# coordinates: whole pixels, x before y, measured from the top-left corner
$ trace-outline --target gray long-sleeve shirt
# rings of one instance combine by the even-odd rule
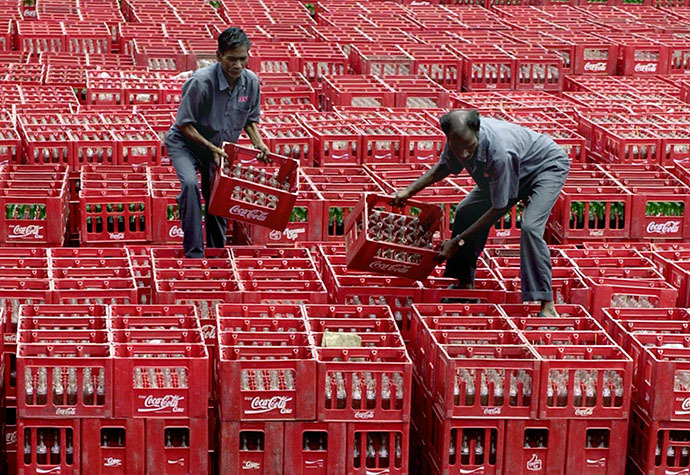
[[[515,124],[500,120],[481,117],[477,149],[468,160],[459,159],[452,153],[447,144],[440,158],[440,163],[445,164],[453,174],[458,174],[466,168],[481,190],[490,191],[492,206],[496,210],[506,207],[510,199],[517,199],[527,189],[534,178],[542,171],[554,165],[555,160],[568,160],[564,150],[549,137]]]
[[[175,122],[167,134],[165,141],[166,145],[187,144],[193,149],[205,149],[185,137],[177,127],[192,123],[199,133],[216,146],[221,146],[224,141],[236,143],[244,127],[252,122],[260,122],[260,89],[258,76],[250,70],[244,69],[234,85],[231,89],[218,63],[197,70],[182,86],[182,96]]]

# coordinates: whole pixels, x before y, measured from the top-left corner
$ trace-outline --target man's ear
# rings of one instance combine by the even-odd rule
[[[221,61],[221,54],[220,50],[217,50],[216,53],[216,57],[218,61]]]

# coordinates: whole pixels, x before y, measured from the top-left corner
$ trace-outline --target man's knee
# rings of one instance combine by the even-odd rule
[[[196,175],[191,176],[184,176],[180,178],[180,184],[182,193],[198,193],[199,187],[199,183]]]
[[[543,235],[545,227],[544,225],[540,225],[531,220],[522,222],[521,230],[521,234],[531,238],[541,238]]]

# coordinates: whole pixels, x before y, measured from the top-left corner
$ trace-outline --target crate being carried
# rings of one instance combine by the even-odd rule
[[[404,207],[393,207],[391,197],[375,194],[368,194],[354,209],[347,219],[345,225],[347,253],[347,266],[351,269],[395,275],[418,280],[422,280],[428,276],[437,264],[436,260],[438,253],[432,249],[434,232],[438,230],[442,221],[443,213],[439,207],[416,201],[408,200]]]
[[[297,197],[299,186],[299,161],[269,153],[271,164],[267,167],[256,159],[260,151],[225,143],[224,148],[229,158],[223,159],[222,166],[217,168],[209,205],[209,212],[214,215],[227,217],[236,220],[280,230],[286,227]]]

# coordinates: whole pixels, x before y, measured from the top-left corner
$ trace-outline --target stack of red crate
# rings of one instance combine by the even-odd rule
[[[302,438],[296,439],[285,437],[285,425],[299,426],[301,421],[314,421],[316,412],[315,390],[316,356],[306,323],[302,306],[293,304],[227,304],[218,306],[217,328],[218,346],[216,357],[216,385],[218,389],[218,410],[220,421],[218,440],[220,473],[237,473],[247,469],[269,474],[284,473],[284,464],[297,463],[295,447],[285,448],[284,444],[298,443],[297,449],[302,449]],[[333,435],[328,432],[328,448],[330,453]]]
[[[622,473],[626,463],[620,455],[625,451],[627,429],[633,379],[633,361],[626,353],[581,306],[573,305],[556,306],[561,318],[551,320],[536,316],[539,306],[503,305],[502,309],[540,359],[539,381],[532,386],[534,398],[538,400],[538,421],[526,423],[549,430],[550,434],[545,431],[547,452],[539,451],[546,457],[525,453],[521,459],[514,460],[510,448],[506,444],[506,470],[514,463],[522,463],[527,470],[539,464],[538,460],[542,458],[542,467],[559,466],[549,458],[560,453],[565,456],[564,474],[589,473]],[[567,440],[559,440],[566,445],[552,453],[550,442],[557,438],[559,427],[567,427]],[[527,428],[518,441],[525,440],[530,432]]]
[[[110,310],[109,325],[113,343],[113,406],[112,419],[82,422],[82,460],[87,468],[119,455],[128,473],[148,473],[173,464],[178,472],[208,471],[215,453],[209,451],[209,411],[207,405],[211,386],[210,381],[211,358],[206,347],[196,309],[193,305],[111,305]]]
[[[180,187],[179,180],[173,168],[171,167],[149,167],[149,173],[151,200],[151,214],[153,227],[152,232],[152,242],[155,244],[164,244],[181,243],[184,236],[184,233],[181,227],[177,201],[176,199],[179,193]]]
[[[41,473],[49,470],[64,473],[81,473],[83,449],[82,422],[87,419],[106,425],[105,419],[113,417],[114,399],[113,385],[115,376],[113,364],[113,350],[105,305],[25,305],[20,308],[18,327],[17,366],[17,452],[16,462],[19,473]],[[97,428],[97,434],[88,434],[87,443],[107,445]],[[130,450],[138,445],[133,434],[126,434]],[[98,457],[98,466],[106,461]],[[89,459],[91,466],[95,462]]]
[[[69,208],[68,168],[61,165],[48,166],[28,165],[8,165],[0,169],[0,210],[2,210],[2,224],[0,228],[0,240],[7,245],[63,245],[67,230]]]
[[[2,373],[3,402],[4,422],[3,440],[9,466],[5,468],[11,473],[16,472],[17,432],[16,425],[16,413],[17,367],[16,362],[17,332],[20,304],[37,304],[51,301],[47,254],[45,249],[31,248],[7,248],[0,253],[0,257],[4,270],[2,274],[2,289],[0,289],[0,307],[2,311],[2,340],[3,351],[0,366]]]
[[[633,382],[633,394],[628,451],[629,473],[667,473],[686,470],[689,463],[690,447],[687,440],[690,433],[687,410],[687,351],[687,328],[688,312],[686,308],[668,308],[651,309],[637,308],[610,308],[604,309],[602,322],[610,327],[610,331],[635,359],[635,378]]]
[[[538,407],[539,359],[537,355],[496,305],[474,304],[417,304],[413,306],[412,341],[414,368],[413,405],[411,438],[422,456],[416,461],[430,473],[470,472],[507,473],[513,467],[522,474],[524,457],[528,450],[546,455],[554,448],[551,458],[564,456],[557,451],[564,448],[565,430],[561,427],[548,427],[549,439],[540,446],[537,437],[529,438],[521,433],[528,427],[541,428],[535,419]],[[514,423],[512,438],[506,438],[506,423]],[[511,466],[503,462],[506,456],[516,457]],[[552,467],[557,467],[556,460],[548,460]],[[511,444],[509,452],[505,444]]]

